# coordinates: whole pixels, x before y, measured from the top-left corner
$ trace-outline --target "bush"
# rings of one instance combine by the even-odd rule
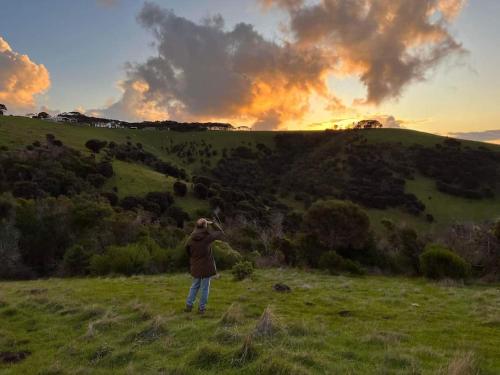
[[[241,254],[233,249],[228,243],[221,241],[215,241],[212,246],[213,253],[217,266],[217,268],[221,270],[228,269],[232,268],[235,264],[242,261],[243,258]]]
[[[296,266],[298,262],[298,250],[296,244],[290,239],[286,237],[274,239],[273,243],[273,247],[283,255],[284,260],[285,264],[292,266]]]
[[[103,255],[95,255],[91,258],[90,265],[90,270],[92,274],[99,275],[103,275],[112,273],[117,274],[132,275],[137,274],[146,273],[151,260],[151,256],[148,251],[138,244],[131,244],[123,247],[115,246],[109,247]]]
[[[199,199],[203,200],[207,198],[208,196],[208,190],[207,186],[201,183],[196,183],[194,186],[193,191],[196,197]]]
[[[242,261],[244,262],[239,262],[233,266],[232,271],[232,273],[234,277],[234,279],[240,281],[252,275],[254,270],[252,263],[248,261]]]
[[[85,144],[85,147],[89,149],[94,153],[99,153],[101,149],[105,147],[107,144],[107,142],[94,139],[90,139],[92,140],[88,140]]]
[[[91,255],[80,245],[76,245],[69,248],[64,255],[63,261],[62,265],[64,274],[73,276],[76,275],[85,275],[88,271],[90,260]]]
[[[184,183],[180,181],[176,181],[173,186],[174,192],[177,196],[183,197],[186,196],[187,192],[187,185]]]
[[[446,247],[440,245],[432,244],[433,245],[428,245],[423,253],[420,257],[420,267],[423,274],[427,277],[433,279],[441,279],[445,278],[460,279],[464,279],[469,275],[470,267],[466,261],[458,255]]]
[[[165,212],[169,207],[173,204],[174,200],[171,194],[167,192],[151,192],[147,194],[145,200],[154,203],[159,207],[161,213]]]
[[[114,171],[111,163],[106,161],[103,161],[99,163],[96,165],[98,173],[107,178],[109,178],[113,177],[114,173]]]
[[[334,251],[328,251],[322,255],[319,261],[319,267],[322,269],[328,270],[329,272],[333,274],[340,270],[342,267],[344,260],[343,258]]]
[[[166,216],[170,218],[176,223],[177,227],[182,228],[184,227],[184,222],[190,219],[190,215],[181,208],[177,206],[172,206],[168,208],[166,212]]]
[[[313,204],[304,217],[304,225],[306,232],[316,237],[320,243],[330,250],[346,250],[347,252],[353,250],[359,250],[365,247],[370,238],[370,223],[367,214],[358,206],[350,202],[331,200],[329,201],[320,201]]]
[[[37,184],[33,182],[29,181],[19,181],[15,182],[12,190],[12,194],[17,198],[34,199],[42,195],[43,193],[39,188]]]
[[[209,200],[209,206],[213,209],[224,209],[224,204],[225,202],[218,196],[212,196]]]
[[[334,274],[339,271],[346,271],[353,274],[358,275],[364,274],[363,270],[359,264],[349,259],[346,259],[339,255],[334,251],[328,251],[321,256],[320,261],[320,268],[328,270],[330,273]]]
[[[321,243],[318,240],[315,236],[308,234],[300,233],[297,238],[297,242],[298,262],[303,262],[312,267],[319,267],[321,255],[329,250]]]
[[[107,248],[104,254],[92,256],[89,268],[91,273],[95,275],[118,274],[130,275],[139,274],[153,274],[166,271],[171,265],[173,255],[167,251],[159,247],[155,241],[149,238],[145,238],[138,242],[124,246],[111,246]]]

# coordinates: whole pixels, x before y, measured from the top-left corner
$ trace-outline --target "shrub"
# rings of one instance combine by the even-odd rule
[[[339,255],[334,251],[328,251],[321,256],[319,264],[321,268],[327,270],[333,274],[339,271],[346,271],[353,274],[358,275],[364,274],[364,272],[360,265],[352,260],[346,259]]]
[[[94,153],[99,153],[101,149],[105,147],[107,144],[107,142],[94,139],[90,139],[92,140],[88,140],[85,144],[85,147],[89,149]]]
[[[91,258],[90,265],[90,270],[92,274],[101,275],[112,273],[129,275],[145,273],[147,269],[151,259],[149,252],[141,246],[136,244],[131,244],[123,247],[115,246],[109,247],[103,255],[95,255]]]
[[[176,181],[173,186],[174,192],[177,196],[183,197],[186,196],[187,192],[187,185],[184,183],[180,181]]]
[[[225,203],[223,199],[217,196],[212,196],[209,200],[209,205],[212,209],[216,209],[218,208],[223,210],[224,208],[224,203]]]
[[[297,243],[298,257],[299,262],[304,262],[312,267],[318,267],[320,263],[320,259],[322,254],[329,250],[321,243],[318,240],[314,235],[300,233],[297,239]]]
[[[201,183],[196,183],[194,186],[193,191],[196,197],[203,200],[207,198],[208,194],[208,190],[207,186]]]
[[[115,206],[118,204],[119,200],[118,196],[116,193],[112,192],[102,192],[100,195],[108,201],[110,205],[114,207]]]
[[[304,225],[306,232],[313,235],[326,247],[331,250],[338,250],[342,249],[349,250],[353,249],[356,250],[362,249],[367,243],[370,237],[370,223],[367,214],[358,206],[350,202],[331,200],[329,201],[320,201],[313,204],[304,217]]]
[[[190,215],[181,208],[177,206],[172,206],[167,209],[166,214],[166,215],[174,221],[179,228],[183,228],[184,224],[184,222],[190,219]]]
[[[119,204],[123,209],[128,210],[134,210],[142,206],[144,206],[144,199],[134,196],[126,196],[121,200]]]
[[[36,198],[42,195],[41,191],[36,183],[29,181],[19,181],[14,184],[12,191],[12,194],[17,198],[32,199]]]
[[[286,237],[282,238],[278,238],[273,241],[273,247],[277,250],[281,252],[284,258],[285,264],[293,266],[296,266],[298,261],[298,253],[296,244],[293,241]]]
[[[111,246],[107,248],[104,254],[91,256],[89,268],[92,274],[99,275],[103,275],[111,273],[129,275],[145,273],[146,274],[152,274],[166,271],[172,264],[173,255],[167,251],[159,247],[155,241],[149,238],[145,238],[138,242],[124,246]]]
[[[114,171],[111,163],[106,161],[103,161],[97,164],[97,169],[98,173],[107,178],[109,178],[113,177],[114,173]]]
[[[319,264],[320,268],[330,271],[332,274],[342,269],[344,259],[334,251],[333,250],[325,253],[320,257]]]
[[[228,243],[221,241],[215,241],[212,246],[213,253],[217,266],[217,268],[223,270],[232,268],[236,264],[242,260],[242,255],[238,252],[233,249]]]
[[[100,174],[96,174],[92,173],[94,174],[89,174],[87,177],[88,182],[93,186],[97,188],[101,188],[105,183],[106,182],[106,178],[102,175]]]
[[[82,246],[76,245],[69,248],[64,255],[62,266],[63,268],[63,272],[67,275],[83,275],[87,273],[90,261],[91,254],[85,250]]]
[[[158,205],[162,213],[164,212],[173,204],[174,200],[171,194],[167,192],[151,192],[147,194],[145,199],[150,202],[154,203]]]
[[[432,244],[427,246],[420,258],[420,267],[423,274],[427,277],[433,279],[441,279],[445,278],[460,279],[466,278],[470,271],[470,266],[464,259],[449,249],[440,245]]]
[[[233,274],[235,280],[239,280],[240,281],[252,275],[254,270],[252,263],[248,261],[242,261],[244,262],[239,262],[233,266],[232,270],[232,274]]]

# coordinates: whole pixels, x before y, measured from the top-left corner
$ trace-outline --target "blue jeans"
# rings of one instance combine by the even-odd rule
[[[199,310],[205,310],[208,300],[210,285],[210,277],[206,278],[194,278],[188,296],[186,303],[187,306],[191,307],[194,305],[198,291],[201,289],[201,294],[199,304]]]

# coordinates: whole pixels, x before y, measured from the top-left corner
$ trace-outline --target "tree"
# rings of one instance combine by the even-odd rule
[[[84,145],[94,153],[99,153],[101,149],[105,147],[107,144],[107,142],[94,139],[90,139],[92,140],[88,140]]]
[[[50,118],[50,115],[46,112],[40,112],[39,114],[35,116],[35,118],[42,119],[46,119]]]
[[[180,181],[176,181],[173,186],[174,191],[176,195],[182,197],[186,195],[187,193],[187,185],[184,183]]]
[[[7,111],[7,107],[3,104],[0,104],[0,115],[1,115],[5,114],[3,113]]]
[[[313,204],[306,213],[304,219],[304,225],[306,233],[310,234],[317,238],[320,243],[330,250],[357,250],[361,249],[368,243],[370,236],[370,224],[368,216],[360,207],[350,202],[342,201],[331,200],[327,201],[319,201]]]
[[[362,120],[355,124],[354,129],[358,130],[361,129],[374,129],[381,128],[384,126],[377,120]]]
[[[196,197],[203,200],[207,198],[208,194],[208,190],[207,186],[201,183],[196,183],[194,186],[193,191]]]

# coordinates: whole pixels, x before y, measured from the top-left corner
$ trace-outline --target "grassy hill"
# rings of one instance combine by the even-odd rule
[[[116,129],[101,129],[78,125],[65,125],[20,117],[1,117],[0,122],[0,144],[12,148],[18,148],[37,140],[43,139],[47,133],[52,133],[65,144],[73,148],[88,152],[84,145],[87,140],[94,139],[124,143],[128,141],[142,144],[145,150],[151,152],[161,159],[172,163],[185,169],[189,175],[197,174],[202,166],[197,157],[191,163],[166,150],[174,146],[192,142],[198,144],[204,143],[211,145],[216,154],[210,159],[212,168],[221,159],[223,150],[243,146],[254,148],[258,143],[273,149],[275,132],[222,132],[216,131],[179,133],[181,132]],[[427,222],[424,216],[417,217],[406,213],[399,209],[387,209],[383,210],[369,209],[368,212],[375,228],[379,228],[381,219],[387,218],[397,222],[406,222],[422,231],[437,231],[453,222],[490,220],[498,218],[500,210],[500,197],[478,200],[466,199],[445,194],[437,190],[434,182],[418,175],[414,180],[407,181],[406,187],[407,193],[412,193],[427,206],[426,212],[432,214],[436,220],[432,223]],[[171,191],[174,180],[152,170],[144,165],[114,161],[115,176],[105,186],[110,189],[117,186],[119,196],[136,195],[143,195],[150,191],[167,190]],[[443,137],[411,130],[394,129],[360,131],[370,143],[393,143],[408,146],[418,144],[431,147],[443,141]],[[207,208],[207,203],[196,199],[190,194],[186,197],[177,199],[178,205],[191,214]],[[464,147],[476,148],[480,146],[493,150],[500,150],[499,146],[463,140]],[[283,199],[284,203],[296,209],[303,210],[303,205],[290,199]]]
[[[282,270],[258,271],[251,281],[236,282],[226,273],[213,282],[209,309],[205,316],[182,312],[185,297],[190,281],[187,275],[121,278],[50,280],[31,282],[0,283],[0,352],[30,352],[25,359],[15,364],[0,363],[0,372],[4,374],[99,374],[103,373],[180,374],[310,374],[317,373],[340,374],[498,374],[500,370],[500,339],[498,335],[500,300],[499,288],[491,287],[436,284],[416,279],[374,277],[358,278]],[[272,312],[269,317],[274,328],[268,336],[258,336],[263,331],[256,328],[264,311],[270,305]],[[276,282],[284,282],[292,288],[292,293],[281,294],[271,289]],[[459,368],[471,365],[471,372],[459,372]]]

